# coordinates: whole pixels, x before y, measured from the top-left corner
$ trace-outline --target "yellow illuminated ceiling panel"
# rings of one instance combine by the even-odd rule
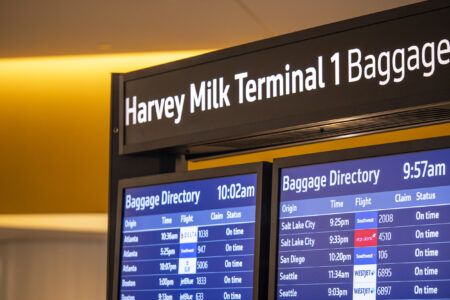
[[[0,59],[0,191],[0,214],[45,213],[101,213],[107,211],[108,201],[108,168],[111,73],[129,71],[156,65],[204,53],[205,51],[184,51],[96,55]]]

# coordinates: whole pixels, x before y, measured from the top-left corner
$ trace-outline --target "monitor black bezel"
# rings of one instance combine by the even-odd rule
[[[289,157],[274,160],[273,166],[272,185],[271,218],[270,243],[268,300],[275,300],[277,291],[278,244],[279,216],[279,208],[280,200],[279,187],[280,173],[282,169],[286,168],[307,166],[330,163],[370,158],[402,154],[439,149],[450,148],[450,136],[400,142],[339,150]]]
[[[270,207],[270,192],[272,168],[271,164],[265,162],[248,164],[183,172],[177,173],[172,173],[132,178],[119,180],[118,189],[116,223],[115,242],[115,251],[113,275],[113,289],[112,300],[120,300],[120,277],[122,245],[123,196],[124,190],[130,188],[183,182],[240,175],[253,174],[257,174],[256,199],[255,232],[253,282],[253,299],[265,299],[267,294],[267,284],[269,237],[267,233],[270,227],[269,221]]]

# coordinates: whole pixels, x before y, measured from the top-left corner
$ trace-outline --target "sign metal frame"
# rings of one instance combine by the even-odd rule
[[[250,57],[264,51],[275,51],[285,46],[313,41],[321,39],[329,39],[341,33],[347,33],[393,21],[400,21],[409,17],[420,16],[445,10],[445,14],[450,14],[450,4],[438,1],[429,1],[356,18],[251,43],[213,52],[182,60],[120,75],[118,91],[119,97],[119,155],[162,149],[169,149],[173,148],[186,149],[190,146],[210,143],[223,140],[241,138],[270,133],[295,126],[327,121],[342,118],[349,118],[422,106],[437,104],[449,101],[450,89],[441,83],[442,79],[448,72],[448,64],[442,74],[428,85],[437,85],[436,91],[428,89],[425,94],[417,85],[417,81],[409,83],[408,88],[417,88],[418,93],[407,96],[398,96],[399,92],[390,94],[389,89],[383,86],[376,90],[377,94],[388,95],[390,101],[380,101],[380,103],[362,103],[359,108],[358,94],[350,96],[343,105],[334,107],[328,111],[320,110],[320,114],[312,110],[298,118],[287,111],[262,122],[257,122],[256,119],[249,123],[243,124],[234,124],[234,120],[230,120],[230,126],[219,128],[205,118],[200,132],[193,134],[181,134],[177,130],[177,135],[171,135],[155,138],[146,138],[147,134],[153,134],[151,129],[141,130],[137,135],[144,138],[139,142],[127,144],[126,140],[127,128],[124,123],[125,116],[125,96],[127,83],[147,78],[155,78],[176,72],[188,72],[192,68],[208,66],[214,69],[214,64],[239,57]],[[160,126],[158,130],[166,130],[165,126]],[[348,90],[342,95],[349,95]],[[388,47],[390,42],[385,42]],[[184,126],[181,122],[178,126]]]

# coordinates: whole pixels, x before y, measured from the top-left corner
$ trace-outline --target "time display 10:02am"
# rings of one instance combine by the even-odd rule
[[[233,183],[228,185],[226,184],[220,185],[217,187],[218,195],[218,200],[229,200],[245,198],[250,197],[255,197],[255,186],[251,185],[246,186],[241,184],[242,183]]]

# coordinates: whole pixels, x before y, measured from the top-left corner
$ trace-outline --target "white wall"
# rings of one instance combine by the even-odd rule
[[[85,238],[68,238],[46,239],[0,240],[0,300],[7,300],[91,300],[106,299],[106,259],[107,247],[105,238]]]

